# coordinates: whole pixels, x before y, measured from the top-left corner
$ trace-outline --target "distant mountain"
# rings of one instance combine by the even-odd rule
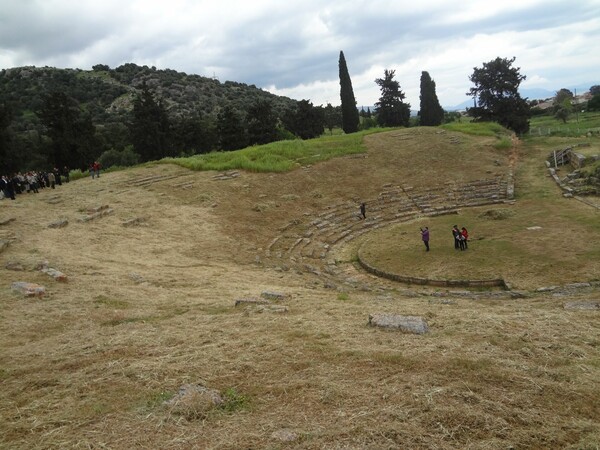
[[[105,65],[94,65],[93,70],[65,69],[46,67],[22,67],[0,70],[0,103],[9,107],[12,112],[15,131],[39,129],[39,122],[34,112],[40,108],[45,95],[55,92],[62,92],[76,100],[82,109],[90,115],[94,124],[101,127],[109,123],[125,123],[130,119],[135,96],[144,83],[158,100],[162,101],[169,115],[173,118],[193,117],[199,115],[216,115],[222,107],[230,105],[243,112],[260,98],[271,101],[274,110],[280,115],[290,107],[296,105],[296,101],[289,98],[275,95],[251,85],[230,81],[221,82],[216,79],[166,69],[162,70],[128,63],[113,69]]]
[[[473,105],[473,100],[469,99],[457,105],[451,106],[442,106],[445,111],[463,111],[468,107],[472,107]]]
[[[357,108],[360,114],[361,111],[365,111],[365,112],[369,110],[371,113],[375,114],[377,108],[373,105],[369,105],[371,106],[361,106],[357,107]],[[418,112],[420,111],[411,109],[410,112],[410,116],[413,117],[418,117]]]

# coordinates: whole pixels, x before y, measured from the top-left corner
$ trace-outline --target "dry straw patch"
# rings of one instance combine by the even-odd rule
[[[597,291],[581,291],[560,297],[542,293],[525,299],[473,300],[457,297],[448,302],[352,271],[349,256],[347,266],[355,281],[341,277],[334,288],[310,272],[255,263],[255,258],[290,220],[307,220],[333,203],[377,196],[382,185],[401,180],[416,185],[454,177],[469,180],[506,168],[503,157],[486,139],[439,133],[434,129],[414,129],[367,137],[369,148],[365,158],[341,158],[284,174],[243,174],[234,180],[214,181],[211,173],[195,173],[169,166],[143,168],[82,180],[12,202],[0,201],[0,215],[17,219],[2,227],[15,239],[1,255],[0,446],[7,448],[337,448],[595,448],[600,440],[598,378],[600,374],[600,320],[596,311],[563,310],[564,301],[597,298]],[[585,205],[565,202],[536,164],[534,147],[520,160],[514,221],[542,225],[547,232],[555,225],[589,233],[589,242],[596,241],[600,233]],[[229,408],[205,408],[195,405],[177,414],[164,405],[183,384],[200,383],[229,395]],[[401,334],[367,327],[369,313],[383,312],[426,317],[432,332],[422,336]],[[287,293],[287,314],[234,307],[235,299],[259,296],[264,290]],[[43,300],[22,298],[8,289],[17,278],[46,285],[49,295]],[[77,222],[81,208],[108,203],[115,213],[88,223]],[[58,283],[31,268],[41,259],[69,275],[69,283]],[[21,262],[28,270],[21,273],[2,269],[8,260]],[[45,227],[56,217],[66,217],[70,225],[59,230]],[[125,227],[121,223],[133,217],[145,217],[145,226]],[[133,181],[161,175],[163,180],[138,187]],[[269,200],[279,205],[261,212],[252,206]],[[444,162],[445,154],[461,154],[465,163]],[[545,213],[532,207],[546,201],[550,209]],[[290,444],[279,440],[282,435],[296,436]],[[51,196],[60,196],[60,203],[46,203]],[[176,187],[193,180],[193,188]],[[295,194],[294,201],[281,200]]]

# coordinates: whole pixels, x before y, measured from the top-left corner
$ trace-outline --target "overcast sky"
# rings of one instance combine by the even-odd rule
[[[99,63],[115,67],[128,62],[189,73],[252,84],[276,94],[298,99],[310,99],[315,105],[340,104],[338,68],[339,52],[344,51],[358,106],[374,105],[381,93],[374,79],[383,77],[384,69],[393,69],[412,109],[418,109],[421,71],[427,71],[436,83],[438,97],[443,106],[454,106],[468,99],[465,94],[472,85],[468,78],[475,68],[498,57],[516,58],[515,64],[527,78],[522,87],[555,90],[586,84],[600,84],[600,0],[389,0],[37,0],[0,0],[0,69],[29,65],[89,69]]]

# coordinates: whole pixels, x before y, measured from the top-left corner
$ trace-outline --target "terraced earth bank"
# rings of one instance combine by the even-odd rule
[[[531,144],[518,144],[510,151],[494,149],[495,139],[446,132],[433,128],[416,128],[367,136],[365,154],[339,158],[282,174],[192,172],[169,164],[142,167],[77,181],[0,204],[0,337],[0,446],[8,448],[593,448],[600,442],[600,398],[596,384],[600,371],[599,309],[600,233],[597,208],[562,196],[544,170],[544,152]],[[453,262],[475,274],[484,265],[513,284],[507,289],[442,288],[398,283],[364,272],[357,263],[357,249],[387,230],[397,237],[394,270],[417,276],[423,272],[444,278],[453,252],[449,228],[453,222],[468,223],[473,231],[473,253]],[[418,317],[428,332],[415,334],[369,325],[371,315]],[[417,230],[426,222],[432,230],[432,259],[426,261]],[[11,287],[19,281],[45,287],[45,295],[28,297]],[[477,248],[490,241],[491,257],[477,259]],[[366,220],[359,217],[359,203],[366,202]],[[67,278],[55,278],[50,268]]]

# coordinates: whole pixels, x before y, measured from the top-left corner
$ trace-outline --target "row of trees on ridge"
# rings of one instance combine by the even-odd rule
[[[311,139],[340,126],[346,134],[371,126],[394,127],[411,125],[411,110],[393,70],[385,69],[382,77],[375,80],[382,93],[372,112],[358,111],[345,56],[341,50],[339,57],[340,106],[314,106],[309,100],[289,101],[283,109],[281,103],[274,107],[272,100],[258,97],[244,111],[230,102],[218,108],[214,114],[197,111],[186,115],[171,115],[165,101],[144,81],[134,92],[130,117],[115,124],[95,123],[88,109],[84,110],[76,100],[65,93],[57,90],[45,94],[33,112],[43,127],[44,133],[33,140],[31,130],[26,133],[27,139],[19,143],[11,129],[11,110],[5,105],[0,105],[0,171],[5,172],[45,165],[57,167],[85,168],[91,161],[100,158],[104,166],[134,164],[170,156],[190,155],[219,150],[227,151],[292,138]],[[514,66],[514,58],[497,58],[475,68],[469,79],[474,85],[467,94],[473,97],[475,105],[466,111],[477,121],[495,121],[519,134],[527,131],[532,113],[529,103],[518,94],[519,84],[527,78]],[[435,81],[423,70],[420,82],[420,108],[416,123],[423,126],[437,126],[449,118],[437,99]],[[557,96],[556,116],[562,118],[567,114],[572,95],[569,90],[561,90]],[[117,69],[113,75],[120,81],[133,82],[139,67],[131,64]],[[41,153],[32,158],[10,157],[29,146],[40,149]],[[109,72],[108,66],[96,65],[94,71]],[[178,72],[167,71],[175,84]],[[233,90],[243,86],[231,83]]]

